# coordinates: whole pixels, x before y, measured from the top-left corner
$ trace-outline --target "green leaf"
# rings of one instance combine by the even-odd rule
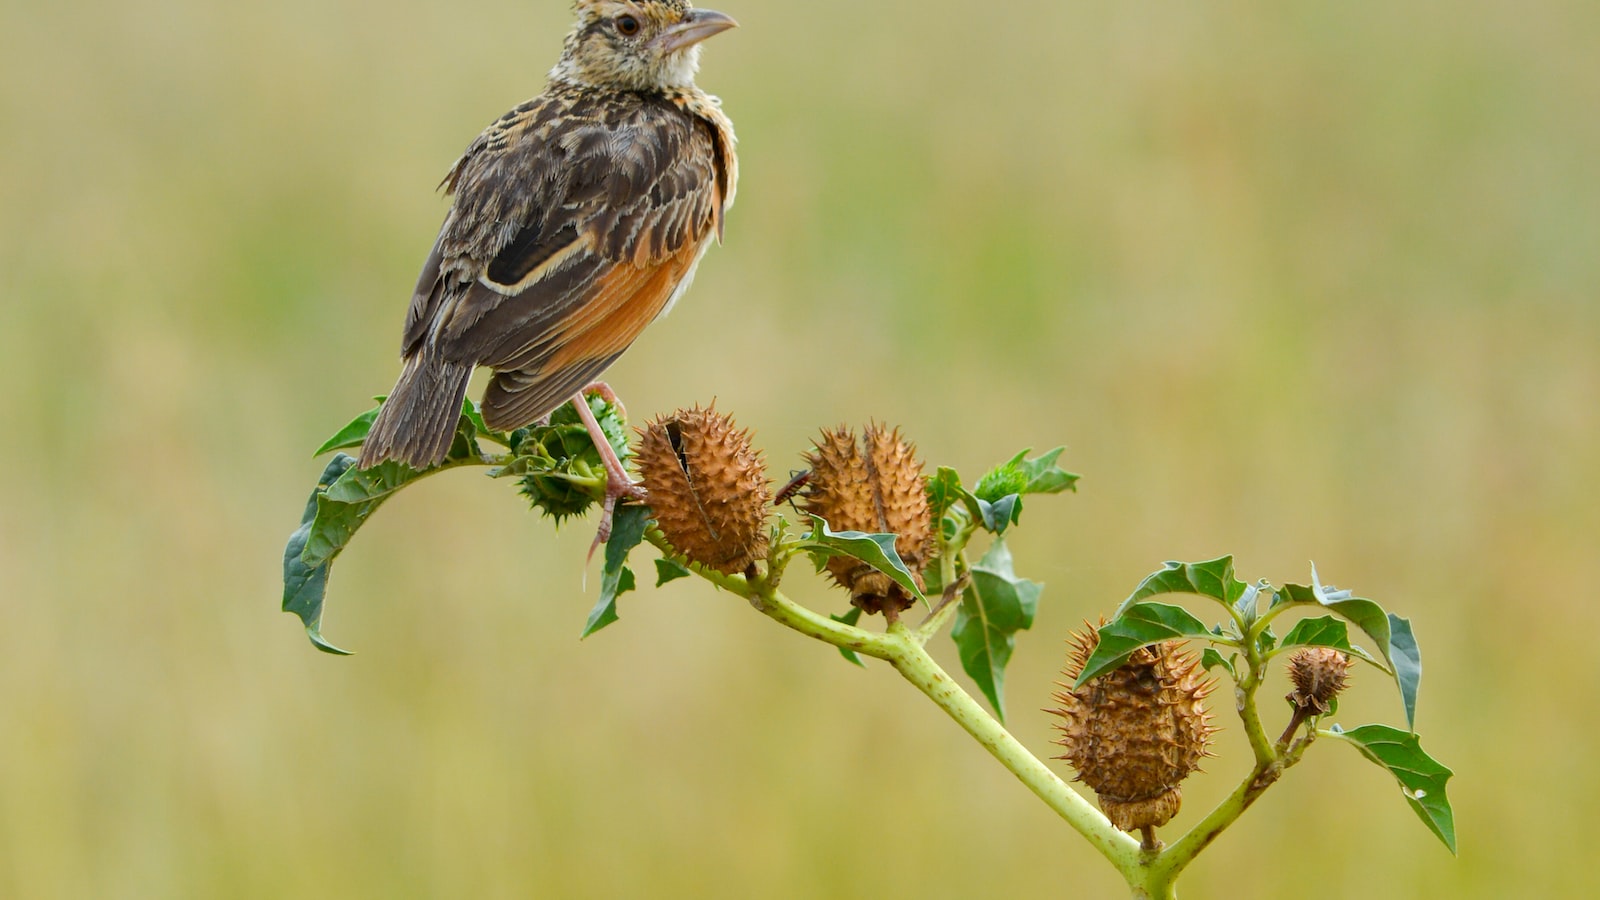
[[[1259,614],[1259,595],[1266,586],[1264,582],[1259,585],[1253,585],[1247,586],[1239,598],[1233,604],[1233,608],[1247,624],[1255,622]]]
[[[674,580],[690,576],[690,570],[677,561],[666,558],[658,558],[654,561],[657,572],[656,587],[660,587]]]
[[[605,546],[600,595],[588,618],[580,639],[586,638],[618,620],[616,601],[620,595],[635,588],[635,577],[625,564],[630,551],[641,543],[653,515],[649,507],[629,504],[617,508],[613,517],[612,532]]]
[[[288,539],[284,556],[284,590],[281,609],[299,616],[309,638],[318,649],[337,655],[349,655],[349,651],[342,650],[324,639],[320,632],[320,623],[328,580],[331,570],[331,556],[313,563],[305,561],[304,552],[318,514],[323,493],[355,464],[354,458],[340,452],[325,468],[304,509],[300,526]]]
[[[1016,632],[1032,627],[1043,585],[1016,576],[1011,555],[1004,541],[997,538],[979,562],[971,568],[969,584],[964,593],[952,630],[963,668],[983,692],[1003,723],[1005,716],[1003,694],[1005,669],[1013,652]]]
[[[857,625],[862,614],[862,609],[853,606],[850,611],[844,614],[830,614],[830,620],[852,626]],[[865,669],[865,665],[856,652],[846,647],[840,646],[837,648],[845,660]]]
[[[1065,448],[1057,447],[1033,459],[1026,459],[1028,448],[1022,451],[1009,460],[985,474],[973,491],[976,498],[992,503],[1009,494],[1054,493],[1075,489],[1075,484],[1080,476],[1064,471],[1054,464]]]
[[[357,447],[363,444],[379,411],[377,406],[359,415],[326,441],[312,456],[319,456],[330,451]]]
[[[1346,731],[1335,725],[1327,733],[1354,745],[1366,758],[1390,772],[1399,782],[1406,802],[1454,855],[1457,849],[1452,809],[1446,794],[1446,784],[1454,773],[1422,751],[1418,735],[1384,725],[1365,725]]]
[[[1390,622],[1390,638],[1388,658],[1393,669],[1401,692],[1409,728],[1415,729],[1415,708],[1422,670],[1419,649],[1409,620],[1390,613],[1388,617]]]
[[[1295,647],[1326,647],[1336,649],[1372,662],[1371,656],[1363,648],[1350,644],[1348,630],[1344,622],[1332,616],[1324,616],[1316,618],[1300,620],[1284,637],[1276,648],[1276,653]]]
[[[934,475],[927,478],[926,487],[930,509],[930,521],[941,521],[953,506],[964,501],[966,492],[962,486],[959,474],[951,467],[939,467]]]
[[[1138,603],[1119,613],[1114,620],[1099,628],[1099,640],[1074,685],[1079,688],[1088,681],[1123,664],[1133,652],[1147,645],[1167,640],[1186,639],[1213,640],[1214,636],[1201,621],[1181,607],[1152,602]]]
[[[1234,576],[1232,555],[1195,563],[1167,561],[1162,569],[1145,578],[1130,596],[1118,608],[1116,616],[1120,617],[1133,606],[1151,597],[1171,593],[1194,594],[1213,598],[1230,607],[1242,600],[1250,587]]]
[[[400,463],[387,462],[368,470],[357,469],[354,459],[340,452],[325,472],[331,471],[334,464],[343,460],[344,469],[336,479],[316,496],[317,511],[308,531],[300,559],[307,565],[313,567],[330,561],[341,552],[364,522],[394,491],[426,474]]]
[[[1012,492],[991,503],[980,498],[978,499],[983,525],[986,529],[997,535],[1002,535],[1009,526],[1019,520],[1023,505],[1021,495]]]
[[[283,608],[300,616],[314,645],[328,652],[345,653],[320,637],[320,621],[332,560],[341,552],[368,517],[395,491],[425,476],[464,464],[484,462],[475,442],[477,428],[471,420],[477,415],[470,402],[465,402],[455,441],[443,462],[420,471],[392,460],[365,470],[357,467],[355,458],[341,451],[329,462],[307,504],[300,526],[289,539],[285,559],[285,590]],[[360,445],[367,435],[378,410],[368,410],[327,441],[317,453]]]
[[[1314,566],[1312,586],[1289,584],[1279,588],[1272,604],[1274,608],[1289,604],[1320,606],[1353,623],[1372,639],[1374,645],[1386,666],[1384,670],[1395,678],[1400,691],[1409,727],[1415,727],[1415,710],[1421,674],[1420,653],[1409,621],[1388,613],[1375,601],[1354,596],[1352,592],[1322,585]],[[1362,657],[1377,665],[1377,661],[1363,653]]]
[[[503,445],[509,445],[509,435],[489,429],[483,419],[477,404],[470,398],[463,398],[463,404],[462,415],[465,421],[461,427],[464,431],[466,425],[470,425],[475,434],[489,435]]]
[[[376,499],[395,491],[422,475],[421,471],[399,462],[387,461],[367,469],[353,468],[330,487],[326,494],[328,500],[343,503],[358,503]]]
[[[1034,459],[1021,462],[1020,467],[1028,479],[1020,492],[1024,494],[1036,493],[1053,494],[1068,490],[1076,490],[1075,484],[1081,477],[1061,469],[1055,465],[1055,460],[1064,452],[1064,447],[1058,447]]]
[[[1207,647],[1203,650],[1201,659],[1203,668],[1207,670],[1214,668],[1220,668],[1227,673],[1230,678],[1237,681],[1237,676],[1233,661],[1237,654],[1225,659],[1215,647]]]
[[[974,519],[982,522],[985,529],[998,535],[1004,533],[1009,526],[1019,521],[1023,506],[1022,495],[1032,493],[1056,493],[1073,488],[1078,476],[1060,469],[1054,464],[1064,448],[1056,448],[1033,460],[1026,460],[1027,449],[984,475],[971,493],[965,497],[974,508]]]
[[[833,532],[825,520],[818,516],[813,516],[814,529],[797,546],[811,555],[820,572],[829,556],[842,555],[857,559],[886,575],[912,596],[926,603],[926,598],[896,550],[896,536],[892,534],[869,534],[855,531]]]

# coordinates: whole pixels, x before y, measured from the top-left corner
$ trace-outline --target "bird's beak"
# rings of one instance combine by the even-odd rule
[[[652,43],[661,54],[666,55],[688,48],[724,31],[737,27],[738,23],[731,17],[723,13],[707,9],[690,9],[681,22],[659,35]]]

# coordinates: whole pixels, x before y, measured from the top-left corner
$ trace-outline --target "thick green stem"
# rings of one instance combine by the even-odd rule
[[[837,622],[796,604],[759,577],[750,582],[741,577],[702,572],[724,588],[747,597],[760,612],[794,630],[833,645],[890,662],[899,673],[931,699],[1020,780],[1092,844],[1132,882],[1140,865],[1138,841],[1113,827],[1105,817],[1029,751],[964,690],[931,657],[921,644],[925,639],[897,621],[883,634]],[[647,534],[652,543],[657,543],[657,534]]]
[[[1145,880],[1148,887],[1164,887],[1169,892],[1184,868],[1255,801],[1272,781],[1262,777],[1272,766],[1255,766],[1236,789],[1177,842],[1167,848],[1147,867]]]
[[[1267,734],[1260,717],[1256,702],[1256,693],[1265,676],[1265,662],[1259,650],[1258,629],[1266,626],[1258,623],[1257,628],[1246,632],[1243,644],[1248,670],[1236,687],[1236,705],[1248,740],[1254,754],[1256,767],[1263,768],[1272,764],[1277,759],[1273,743]]]
[[[895,652],[889,660],[900,674],[930,698],[1032,791],[1093,845],[1125,875],[1138,867],[1140,845],[1131,836],[1114,828],[1104,816],[1031,753],[991,716],[940,667],[905,626],[897,623],[891,626],[887,636],[895,643]]]
[[[899,651],[901,642],[887,635],[844,624],[816,613],[791,601],[779,591],[768,589],[750,598],[752,604],[761,612],[792,629],[839,647],[872,657],[892,662]]]
[[[1095,848],[1123,874],[1135,900],[1174,900],[1176,879],[1195,857],[1248,808],[1303,752],[1310,739],[1294,743],[1280,753],[1265,733],[1254,697],[1264,677],[1265,659],[1250,628],[1242,644],[1248,667],[1236,690],[1237,707],[1255,757],[1255,764],[1237,788],[1177,842],[1163,849],[1141,848],[1140,840],[1115,828],[1090,802],[1076,792],[1019,742],[939,666],[922,645],[953,615],[953,602],[913,630],[897,620],[881,633],[838,622],[795,603],[778,590],[771,573],[753,569],[747,575],[730,575],[691,565],[695,572],[720,587],[747,599],[761,613],[796,631],[835,646],[886,661],[944,711]],[[651,528],[645,539],[667,553],[671,552],[660,532]],[[941,571],[947,583],[953,583],[956,565]]]

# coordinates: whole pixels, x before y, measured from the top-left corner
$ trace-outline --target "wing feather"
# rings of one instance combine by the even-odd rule
[[[444,359],[499,369],[485,400],[485,416],[492,405],[501,426],[525,416],[530,420],[594,377],[665,308],[720,224],[729,177],[719,128],[664,98],[633,95],[600,99],[553,94],[517,108],[478,136],[444,182],[456,197],[416,289],[407,321],[406,348],[413,353],[425,339]]]

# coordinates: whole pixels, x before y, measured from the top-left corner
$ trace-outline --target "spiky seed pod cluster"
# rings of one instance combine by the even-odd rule
[[[1331,702],[1347,685],[1349,662],[1348,655],[1336,649],[1323,647],[1309,647],[1296,652],[1289,658],[1288,673],[1294,689],[1288,696],[1289,701],[1299,708],[1321,715],[1329,712]]]
[[[1200,767],[1214,730],[1203,701],[1216,684],[1206,679],[1195,655],[1182,653],[1179,641],[1166,642],[1139,649],[1121,666],[1075,689],[1070,688],[1098,643],[1098,632],[1086,623],[1086,631],[1075,633],[1071,656],[1063,674],[1067,681],[1054,696],[1061,708],[1050,711],[1061,717],[1059,743],[1066,751],[1061,757],[1077,770],[1078,778],[1096,791],[1102,809],[1114,826],[1127,832],[1165,824],[1180,810],[1182,780]]]
[[[758,451],[751,446],[748,432],[737,429],[730,417],[698,406],[657,418],[641,429],[636,463],[660,529],[672,547],[689,560],[724,573],[741,573],[766,555],[769,542],[766,520],[770,503],[770,485]]]
[[[859,439],[847,425],[824,431],[804,458],[811,470],[803,511],[826,520],[833,530],[896,534],[896,552],[920,583],[920,572],[934,548],[931,517],[921,467],[913,446],[903,440],[898,431],[869,423]],[[837,583],[850,591],[853,604],[866,612],[895,615],[913,605],[914,599],[886,576],[857,560],[841,556],[830,559],[826,567]]]

